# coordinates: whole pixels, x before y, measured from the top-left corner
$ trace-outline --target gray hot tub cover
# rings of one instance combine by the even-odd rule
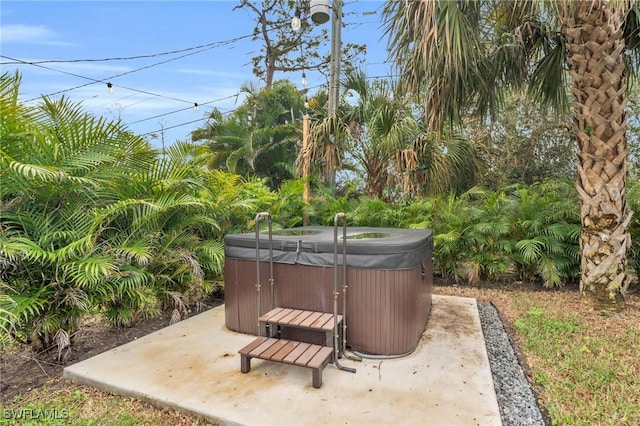
[[[347,227],[347,267],[394,270],[410,269],[432,256],[432,235],[431,230],[363,227]],[[281,263],[326,266],[334,266],[334,227],[309,226],[272,231],[273,262]],[[225,235],[225,255],[230,258],[245,260],[256,260],[255,233]],[[259,245],[260,261],[269,261],[268,231],[261,231]],[[338,265],[342,265],[342,226],[338,230]]]

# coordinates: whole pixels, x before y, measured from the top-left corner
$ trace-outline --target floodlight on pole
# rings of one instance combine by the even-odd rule
[[[330,16],[329,12],[330,6],[329,0],[311,0],[309,4],[310,4],[310,9],[311,17],[313,22],[320,25],[325,23],[329,21]]]
[[[316,24],[325,24],[331,17],[331,41],[330,64],[329,87],[328,112],[328,116],[330,120],[335,120],[335,116],[338,110],[339,96],[339,79],[340,71],[342,12],[343,0],[314,0],[310,0],[309,4],[312,21]],[[329,159],[327,167],[328,182],[328,186],[332,194],[335,193],[335,168],[333,162],[333,158],[335,155],[335,148],[338,144],[338,135],[333,125],[334,131],[331,143],[327,145],[327,158]],[[292,22],[292,29],[297,24],[296,17],[299,18],[299,9],[296,9],[296,14]],[[305,85],[306,77],[303,72],[303,85]],[[334,12],[330,15],[330,9]]]

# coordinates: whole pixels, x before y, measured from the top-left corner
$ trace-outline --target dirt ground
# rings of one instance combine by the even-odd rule
[[[61,379],[64,367],[79,362],[170,325],[171,312],[166,312],[159,317],[143,320],[127,328],[113,328],[97,321],[88,321],[75,336],[69,351],[63,354],[63,362],[58,361],[58,352],[56,348],[36,354],[30,347],[24,346],[16,347],[0,353],[0,405],[11,401],[15,396],[23,394],[40,387],[46,382],[52,379]],[[205,310],[223,303],[223,299],[214,299],[205,306]],[[192,310],[191,316],[203,311],[197,312]]]

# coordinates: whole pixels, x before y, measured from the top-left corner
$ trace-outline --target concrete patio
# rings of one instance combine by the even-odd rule
[[[220,306],[66,368],[64,378],[118,394],[136,397],[164,407],[170,407],[224,424],[241,425],[501,425],[501,420],[475,299],[434,295],[431,316],[418,347],[411,355],[394,359],[365,359],[362,363],[342,359],[341,364],[357,368],[356,374],[338,370],[331,363],[324,369],[322,388],[314,389],[311,384],[311,371],[305,368],[253,359],[250,373],[241,374],[239,350],[255,337],[230,331],[225,326],[224,306]]]

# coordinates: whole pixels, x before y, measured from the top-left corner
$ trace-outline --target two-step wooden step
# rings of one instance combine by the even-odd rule
[[[319,388],[322,383],[322,371],[327,364],[333,360],[334,350],[332,346],[335,321],[342,322],[342,315],[338,315],[334,321],[334,314],[286,308],[276,308],[262,315],[259,319],[262,336],[257,338],[239,351],[241,355],[241,371],[247,374],[250,370],[250,359],[255,358],[305,367],[312,369],[312,382],[314,388]],[[327,346],[322,346],[291,340],[266,337],[268,333],[273,334],[273,327],[292,327],[322,331],[327,334]]]

